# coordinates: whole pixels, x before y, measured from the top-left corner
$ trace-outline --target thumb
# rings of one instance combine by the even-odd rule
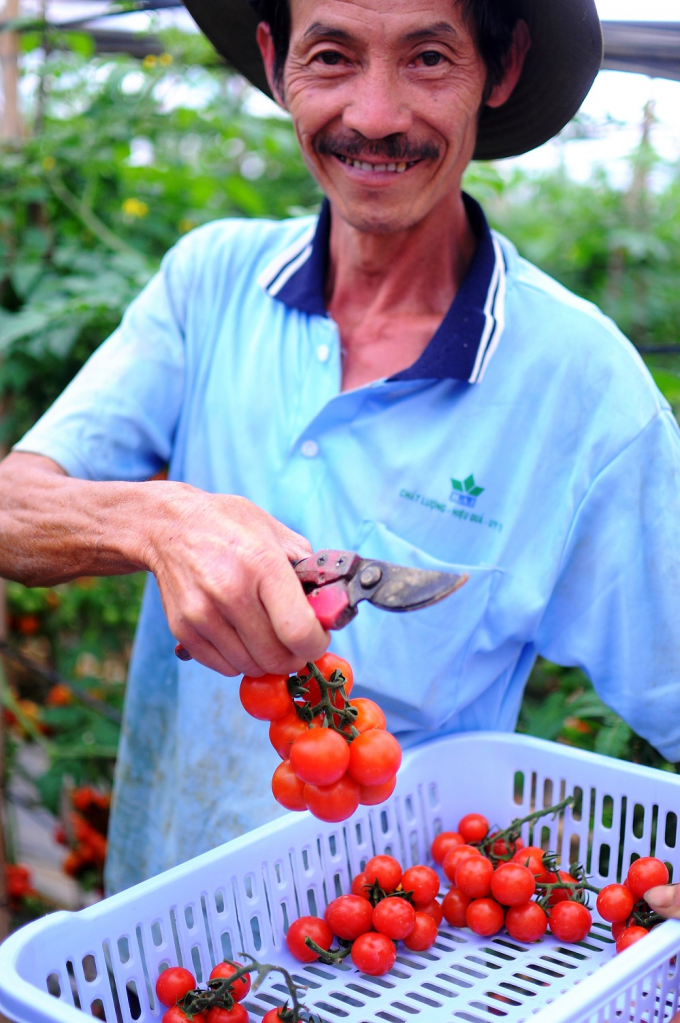
[[[670,885],[656,886],[645,893],[644,898],[651,908],[666,918],[675,918],[680,919],[680,886],[676,884]]]

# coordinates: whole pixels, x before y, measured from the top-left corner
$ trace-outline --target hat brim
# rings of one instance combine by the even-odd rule
[[[522,16],[529,26],[532,42],[520,79],[509,100],[499,108],[484,107],[480,119],[474,160],[492,160],[520,155],[541,145],[557,134],[575,115],[589,91],[602,63],[603,53],[602,31],[594,0],[522,0]],[[245,0],[183,0],[188,11],[219,53],[254,85],[266,94],[271,95],[255,36],[258,17]]]

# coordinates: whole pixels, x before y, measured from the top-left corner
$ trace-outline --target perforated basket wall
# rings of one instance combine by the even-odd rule
[[[478,809],[499,825],[575,793],[578,804],[557,821],[546,820],[524,839],[560,852],[565,863],[581,857],[599,885],[622,877],[634,855],[656,854],[679,873],[677,814],[680,810],[680,778],[525,737],[491,733],[476,733],[443,739],[410,752],[404,763],[395,795],[383,807],[363,808],[344,825],[324,825],[307,815],[290,815],[78,914],[58,913],[25,928],[0,945],[0,1010],[19,1023],[82,1023],[84,1012],[113,1023],[159,1020],[163,1010],[154,997],[154,981],[164,964],[184,964],[204,980],[215,962],[246,950],[261,960],[287,966],[308,989],[306,1005],[330,1023],[418,1023],[462,1020],[471,1023],[514,1023],[531,1018],[542,1023],[602,1023],[669,1020],[677,1009],[679,978],[675,954],[680,948],[680,924],[668,921],[620,957],[614,957],[609,928],[596,920],[591,935],[577,946],[563,945],[550,937],[526,947],[502,934],[488,940],[443,926],[433,949],[424,953],[400,952],[395,968],[385,977],[369,979],[346,962],[340,968],[294,963],[284,946],[286,923],[301,914],[322,912],[328,901],[349,888],[351,878],[375,852],[391,852],[405,865],[427,861],[430,841],[439,830],[453,827],[463,813]],[[285,990],[274,975],[246,1004],[255,1023],[268,1008],[285,1000]]]

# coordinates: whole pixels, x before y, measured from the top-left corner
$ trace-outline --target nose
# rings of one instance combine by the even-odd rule
[[[394,134],[407,132],[412,127],[412,117],[409,106],[405,103],[401,85],[398,78],[385,62],[372,62],[352,80],[353,95],[343,112],[343,125],[361,134],[366,138],[375,140]]]

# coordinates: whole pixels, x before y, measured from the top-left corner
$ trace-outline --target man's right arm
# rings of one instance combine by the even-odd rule
[[[95,482],[71,478],[51,458],[15,451],[0,464],[0,576],[30,585],[51,585],[84,575],[114,575],[149,569],[156,576],[171,631],[195,659],[225,675],[291,672],[322,654],[329,642],[304,595],[290,562],[311,554],[309,542],[242,497],[209,494],[182,483],[167,481],[129,482]]]

